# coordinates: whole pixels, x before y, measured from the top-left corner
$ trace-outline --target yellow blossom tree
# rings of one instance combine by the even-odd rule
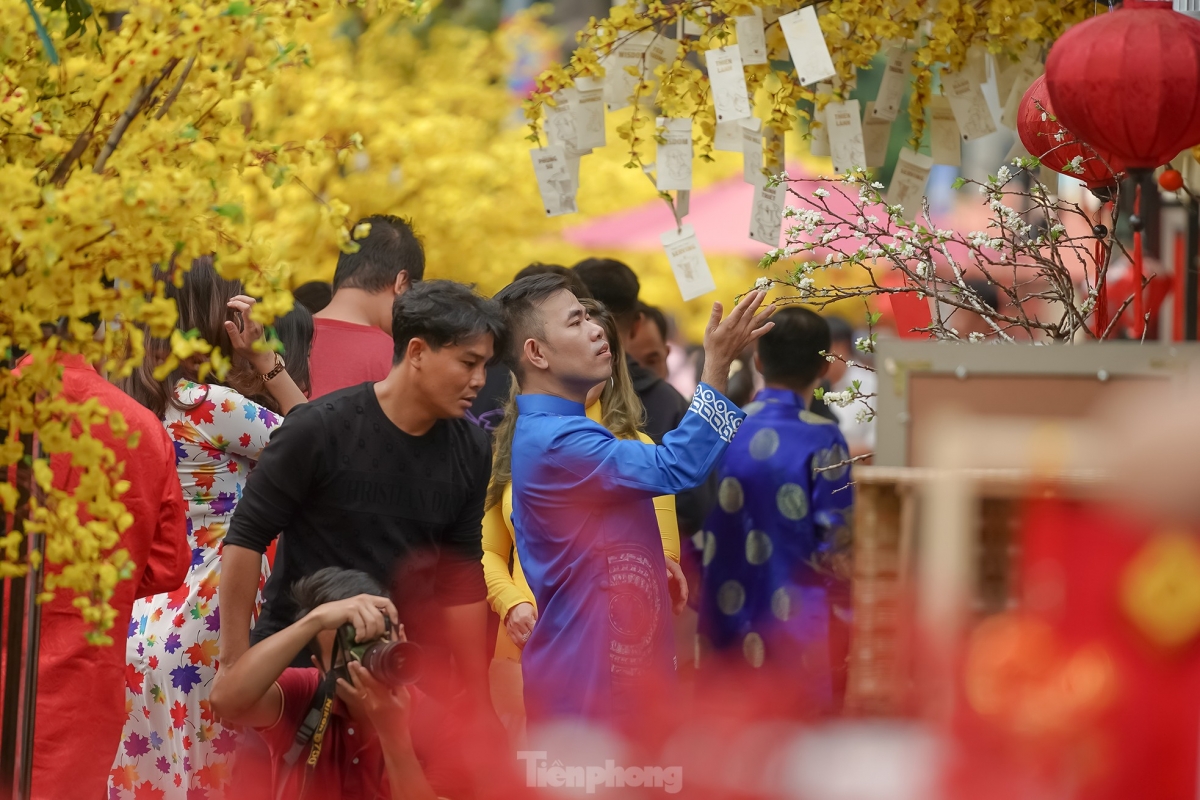
[[[91,425],[105,421],[120,436],[124,421],[91,403],[74,406],[58,396],[60,373],[56,353],[80,353],[116,378],[141,361],[143,329],[162,337],[172,332],[177,312],[154,279],[154,267],[214,253],[219,270],[262,298],[255,315],[266,321],[291,307],[271,230],[245,206],[248,185],[338,160],[358,145],[351,136],[317,134],[302,143],[270,140],[254,108],[280,77],[308,70],[313,50],[297,33],[297,25],[335,10],[336,0],[149,0],[115,2],[0,0],[4,31],[0,39],[0,192],[6,200],[0,234],[0,343],[10,358],[0,369],[0,416],[5,430],[0,467],[25,464],[41,491],[23,504],[22,486],[0,482],[3,510],[25,520],[4,535],[0,577],[24,572],[24,535],[44,534],[48,569],[44,590],[71,589],[96,642],[106,642],[115,613],[108,603],[116,583],[131,571],[126,552],[114,548],[132,519],[120,499],[127,486],[112,452],[87,433]],[[67,452],[83,480],[70,495],[52,487],[48,457]],[[354,247],[337,202],[308,200],[342,246]],[[193,338],[175,333],[173,359],[201,351],[219,373],[229,357]],[[414,13],[431,4],[419,0],[380,0],[372,12]],[[33,363],[15,373],[13,359],[22,352],[34,356]],[[25,452],[31,434],[40,441],[40,453]]]

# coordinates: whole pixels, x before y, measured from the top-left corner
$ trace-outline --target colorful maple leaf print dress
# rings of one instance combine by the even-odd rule
[[[207,698],[218,667],[220,545],[251,468],[282,418],[227,387],[180,381],[175,395],[192,410],[168,409],[163,421],[175,448],[177,469],[188,511],[187,530],[193,559],[187,578],[179,590],[138,600],[133,609],[126,653],[126,723],[110,779],[109,800],[139,800],[144,797],[185,800],[210,800],[222,796],[229,780],[235,731],[223,728],[213,714]]]

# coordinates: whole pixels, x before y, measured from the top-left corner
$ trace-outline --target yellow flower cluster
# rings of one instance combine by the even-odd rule
[[[178,315],[155,278],[155,267],[212,253],[222,274],[241,279],[251,293],[263,298],[254,315],[265,322],[290,308],[286,273],[269,224],[256,211],[264,181],[282,188],[299,172],[341,162],[361,144],[346,134],[311,133],[306,140],[274,140],[257,114],[279,79],[310,71],[313,47],[297,34],[301,24],[338,10],[334,0],[95,0],[88,16],[70,17],[87,3],[48,4],[0,0],[0,197],[0,349],[10,356],[0,371],[0,419],[6,431],[0,450],[0,468],[26,464],[30,484],[0,483],[0,503],[20,521],[0,539],[0,576],[19,574],[26,568],[23,533],[45,535],[46,590],[71,589],[96,642],[105,642],[114,617],[108,602],[118,581],[131,572],[127,553],[116,547],[132,519],[119,498],[127,488],[112,452],[89,434],[93,425],[106,424],[120,438],[125,423],[93,403],[74,405],[61,398],[56,352],[79,353],[114,377],[126,376],[141,359],[143,329],[159,337],[171,333]],[[330,237],[352,248],[344,203],[308,198],[315,214],[338,230]],[[68,454],[80,484],[69,493],[52,485],[48,458]],[[373,0],[364,15],[417,13],[433,4],[419,0]],[[176,335],[174,358],[196,351],[195,341]],[[11,369],[12,356],[23,351],[36,359],[18,374]],[[212,368],[221,372],[228,356],[211,349]],[[37,437],[40,453],[27,453],[21,435]],[[19,490],[33,493],[24,505]]]
[[[698,127],[697,153],[702,159],[710,153],[714,130],[712,98],[707,76],[693,66],[702,51],[736,42],[735,16],[751,14],[757,6],[765,15],[769,65],[746,66],[747,86],[758,105],[767,104],[766,129],[780,135],[794,129],[796,120],[808,115],[796,107],[799,100],[816,101],[822,108],[834,95],[814,95],[813,88],[799,85],[787,55],[777,16],[814,5],[842,87],[852,86],[858,69],[868,69],[886,42],[907,41],[912,52],[911,70],[916,87],[909,108],[915,138],[918,142],[925,125],[925,112],[935,72],[964,69],[969,49],[981,44],[1002,62],[1016,60],[1031,49],[1042,52],[1070,25],[1096,13],[1092,0],[652,0],[641,10],[628,0],[602,20],[593,19],[579,35],[579,46],[565,66],[549,69],[525,107],[533,140],[538,139],[542,108],[550,94],[581,76],[604,75],[603,58],[633,36],[648,31],[674,38],[685,20],[696,35],[685,35],[675,49],[674,60],[654,69],[627,67],[639,77],[635,98],[647,107],[653,102],[666,116],[692,116]],[[639,134],[645,123],[619,131],[628,144],[631,165],[640,163]],[[644,110],[641,119],[653,119]]]

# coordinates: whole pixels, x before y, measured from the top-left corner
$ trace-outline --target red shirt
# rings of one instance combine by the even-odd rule
[[[310,354],[311,400],[329,393],[366,382],[377,382],[383,380],[391,370],[394,347],[392,337],[376,327],[318,317],[314,319],[314,333]]]
[[[305,796],[329,800],[391,800],[384,758],[376,735],[339,711],[341,703],[335,701],[334,711],[328,724],[320,757],[309,779],[311,786]],[[427,779],[438,796],[461,800],[469,794],[463,782],[468,773],[454,762],[458,747],[452,725],[440,705],[410,685],[410,730],[414,749]],[[307,713],[320,682],[320,673],[314,668],[287,668],[276,681],[284,695],[281,715],[273,726],[259,731],[270,752],[273,769],[271,797],[277,797],[278,780],[287,780],[284,798],[298,798],[301,779],[305,772],[309,748],[305,747],[296,763],[289,768],[282,759],[293,744],[296,732]]]
[[[121,413],[130,430],[141,432],[137,447],[129,450],[121,440],[115,440],[107,426],[95,426],[90,433],[113,451],[131,488],[120,498],[135,521],[121,536],[119,547],[127,549],[135,567],[131,578],[118,583],[110,603],[118,613],[110,633],[115,643],[109,647],[90,646],[85,640],[85,626],[79,611],[72,606],[73,592],[60,589],[53,600],[43,606],[32,790],[33,798],[103,797],[125,719],[125,683],[142,677],[126,673],[125,645],[134,599],[177,589],[182,584],[191,561],[187,538],[185,508],[176,471],[174,450],[160,419],[105,380],[79,356],[63,356],[62,396],[77,404],[94,397],[102,406]],[[55,487],[70,490],[78,484],[81,473],[72,467],[70,454],[54,454],[50,460]],[[80,692],[81,681],[86,682],[86,691]]]

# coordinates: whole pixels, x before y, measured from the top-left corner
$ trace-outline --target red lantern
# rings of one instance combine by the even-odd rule
[[[1127,0],[1119,11],[1104,12],[1070,29],[1053,45],[1046,64],[1046,85],[1062,125],[1088,143],[1119,158],[1129,169],[1152,169],[1170,161],[1183,150],[1200,143],[1200,21],[1173,10],[1171,0]]]
[[[1124,171],[1124,166],[1116,157],[1081,141],[1058,121],[1042,76],[1035,80],[1022,99],[1017,116],[1017,133],[1028,152],[1039,159],[1042,165],[1056,172],[1079,179],[1098,195],[1104,195],[1118,183],[1118,175]],[[1080,159],[1078,171],[1066,168],[1076,159]]]

